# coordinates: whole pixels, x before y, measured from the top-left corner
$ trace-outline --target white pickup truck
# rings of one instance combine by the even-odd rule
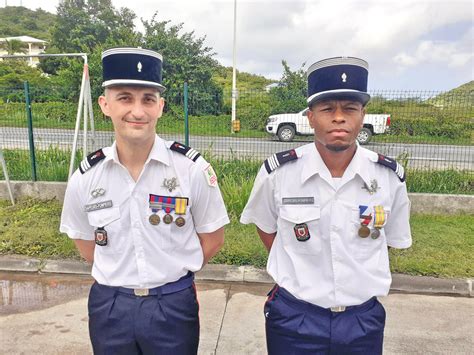
[[[307,117],[308,108],[307,108],[297,113],[290,113],[273,115],[268,118],[266,124],[266,131],[270,134],[276,135],[280,141],[290,142],[294,139],[295,135],[313,135],[314,131],[310,126]],[[359,133],[357,139],[361,145],[369,143],[373,135],[382,134],[387,132],[389,128],[391,119],[389,114],[366,114],[363,121],[363,127]]]

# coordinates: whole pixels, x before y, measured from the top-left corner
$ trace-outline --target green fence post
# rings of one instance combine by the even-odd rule
[[[30,158],[31,164],[32,180],[37,182],[36,163],[34,143],[33,132],[32,118],[31,105],[30,96],[29,85],[28,81],[25,81],[24,84],[25,97],[28,129],[29,144]]]
[[[188,109],[188,84],[186,81],[184,84],[184,114],[185,134],[185,145],[189,146],[189,128]]]

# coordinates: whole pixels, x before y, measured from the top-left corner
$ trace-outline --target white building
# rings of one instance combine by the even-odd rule
[[[17,54],[24,54],[33,55],[40,54],[44,52],[46,48],[46,41],[28,36],[19,36],[13,37],[0,38],[0,42],[15,40],[25,43],[27,46],[27,53],[14,53]],[[39,62],[39,57],[31,57],[27,59],[31,66],[37,66]],[[0,50],[0,55],[6,55],[8,54],[7,50],[2,47]]]

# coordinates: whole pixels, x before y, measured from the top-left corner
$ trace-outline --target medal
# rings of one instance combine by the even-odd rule
[[[181,227],[185,225],[185,223],[186,223],[184,218],[180,216],[181,217],[179,217],[175,220],[175,224],[179,227]]]
[[[374,228],[375,228],[372,232],[371,237],[372,239],[376,239],[380,237],[380,230],[383,226],[385,224],[386,218],[385,210],[384,210],[383,206],[377,205],[379,206],[374,206]]]
[[[104,227],[99,227],[95,230],[94,234],[95,238],[95,243],[100,246],[106,246],[107,244],[107,233]]]
[[[380,230],[376,228],[376,229],[373,230],[371,234],[371,238],[374,239],[375,239],[379,238],[380,234]]]
[[[166,224],[171,224],[173,221],[173,217],[169,214],[165,214],[163,217],[163,222]]]
[[[358,233],[359,237],[363,238],[367,238],[370,234],[370,230],[367,226],[363,225],[362,224],[358,231]]]
[[[149,223],[153,225],[158,225],[160,223],[160,219],[159,215],[155,214],[151,214],[153,215],[150,215],[149,219]]]
[[[372,219],[372,214],[366,215],[363,214],[365,213],[369,206],[359,205],[359,218],[361,222],[361,225],[358,231],[358,233],[359,237],[363,238],[367,238],[370,234],[370,230],[368,227],[368,225]]]

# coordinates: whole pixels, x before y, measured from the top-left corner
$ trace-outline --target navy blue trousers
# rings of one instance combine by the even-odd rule
[[[115,288],[94,283],[90,290],[88,307],[89,313],[89,332],[94,354],[125,354],[129,355],[138,354],[161,354],[186,355],[197,354],[199,339],[199,319],[198,314],[199,308],[194,284],[182,290],[167,294],[158,293],[150,296],[141,297],[121,292],[119,288]]]
[[[348,307],[344,312],[333,312],[327,309],[297,299],[284,289],[276,286],[270,292],[264,307],[264,312],[266,319],[266,335],[268,354],[272,355],[337,354],[382,354],[383,348],[383,336],[386,314],[382,305],[375,297],[359,306]]]

